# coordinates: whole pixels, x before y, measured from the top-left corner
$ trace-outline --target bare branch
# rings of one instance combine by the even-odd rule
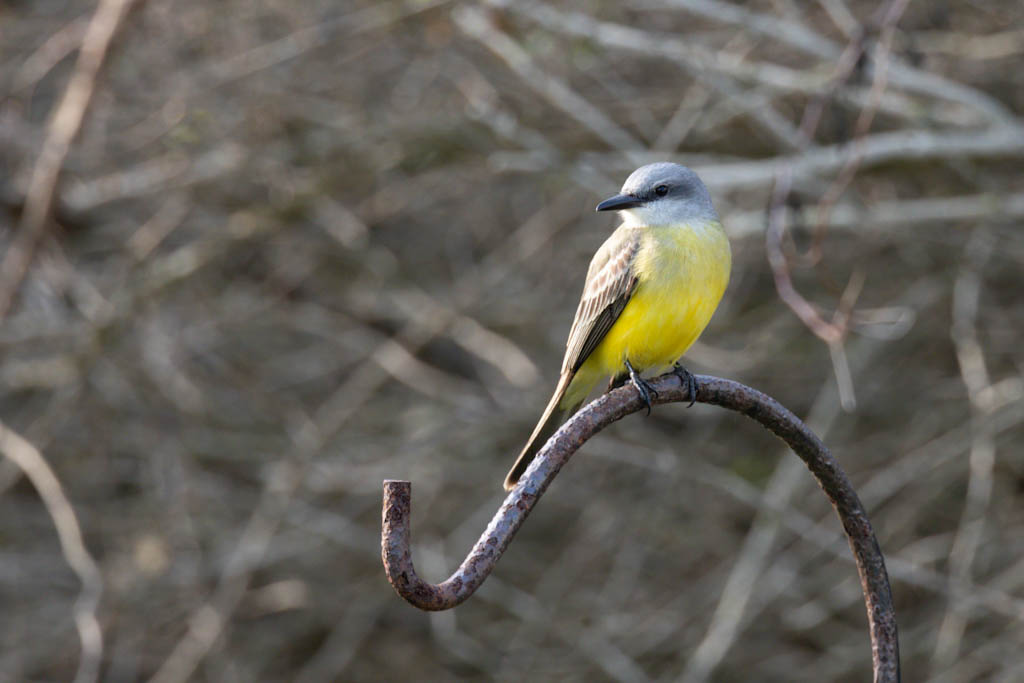
[[[791,167],[795,179],[817,178],[840,171],[854,149],[854,142],[831,145],[809,147],[803,153],[782,155],[762,160],[710,162],[705,158],[696,158],[692,155],[667,155],[657,152],[634,154],[627,161],[619,154],[584,154],[581,158],[592,166],[612,170],[632,170],[634,163],[640,164],[658,161],[673,161],[691,166],[711,189],[721,192],[766,186],[783,170]],[[975,158],[999,159],[1024,157],[1024,128],[1007,126],[967,132],[956,130],[909,130],[871,134],[859,141],[860,168],[865,169],[892,162],[911,163],[938,160],[946,161]]]
[[[768,104],[750,107],[745,106],[750,102],[750,93],[727,77],[745,77],[751,80],[764,81],[773,88],[817,87],[824,77],[820,75],[810,76],[774,65],[750,64],[732,55],[708,55],[706,51],[671,36],[653,33],[612,23],[599,21],[581,13],[561,12],[541,3],[511,3],[505,9],[522,14],[546,28],[565,34],[594,40],[608,47],[668,58],[713,89],[735,102],[778,141],[785,148],[791,150],[799,148],[800,139],[793,125]]]
[[[60,62],[80,47],[88,25],[86,18],[80,18],[69,23],[53,34],[37,49],[26,59],[14,75],[11,90],[17,92],[33,87]]]
[[[719,0],[654,0],[649,6],[668,6],[680,8],[716,21],[742,26],[746,29],[784,43],[802,52],[828,60],[836,59],[841,50],[839,45],[798,23],[750,10],[743,6]],[[897,61],[891,67],[890,79],[895,86],[908,91],[959,103],[966,107],[982,113],[994,123],[1016,126],[1016,120],[1012,113],[999,101],[980,90],[957,83],[939,75],[921,70]]]
[[[81,589],[73,610],[82,650],[74,683],[84,683],[97,680],[103,651],[103,635],[96,613],[103,589],[103,582],[99,568],[84,543],[78,519],[55,474],[38,449],[21,435],[0,422],[0,451],[22,471],[35,488],[53,521],[65,560],[81,582]]]
[[[960,58],[975,60],[987,60],[1002,59],[1024,52],[1024,30],[1020,29],[1012,30],[977,36],[962,32],[936,31],[922,31],[916,37],[916,46],[924,53],[936,52],[948,54]]]
[[[609,49],[626,51],[673,62],[712,88],[734,101],[787,148],[800,147],[800,141],[795,128],[785,117],[765,105],[749,106],[758,99],[744,83],[756,84],[772,94],[799,93],[812,96],[817,94],[834,79],[834,63],[843,50],[834,44],[821,64],[804,70],[794,69],[771,62],[750,60],[742,53],[709,50],[706,46],[678,38],[678,34],[653,31],[596,19],[586,14],[560,11],[542,3],[530,2],[505,3],[501,0],[490,0],[509,11],[526,16],[547,30],[594,41]],[[880,110],[912,122],[921,121],[921,108],[918,99],[902,93],[885,92],[879,104]],[[966,104],[962,107],[940,106],[931,120],[957,125],[986,123],[976,108]],[[836,96],[861,107],[870,100],[870,94],[864,87],[845,84]],[[1000,122],[1012,122],[1012,117],[1004,116]]]
[[[800,465],[787,457],[780,460],[763,490],[756,489],[755,515],[742,546],[724,584],[704,636],[687,661],[681,680],[685,683],[693,683],[708,680],[741,635],[742,624],[749,619],[755,591],[763,604],[764,589],[756,579],[764,574],[778,534],[787,522],[786,516],[799,514],[790,505],[803,480]],[[827,435],[841,413],[841,392],[834,391],[832,381],[826,380],[815,398],[805,423],[813,428],[816,434]],[[733,472],[726,481],[712,465],[696,463],[694,474],[708,483],[722,487],[729,494],[736,495],[740,481],[754,489]],[[876,355],[870,352],[860,359],[859,365],[863,367]],[[831,530],[821,534],[830,543],[835,540]]]
[[[385,480],[382,525],[382,557],[388,578],[399,595],[416,607],[426,610],[448,610],[469,598],[485,580],[538,500],[562,467],[580,446],[605,426],[645,407],[636,391],[627,385],[600,397],[571,418],[541,450],[514,490],[509,494],[461,566],[450,578],[436,586],[418,578],[411,559],[410,536],[411,483],[405,481]],[[707,376],[698,376],[698,401],[730,409],[750,417],[784,440],[805,463],[830,499],[841,520],[856,560],[868,613],[876,681],[899,681],[898,642],[892,600],[884,560],[864,509],[844,472],[817,436],[793,414],[767,395],[733,381]],[[687,401],[691,398],[674,375],[666,375],[652,381],[656,404]]]
[[[465,5],[453,13],[453,19],[462,31],[481,42],[503,60],[529,86],[545,97],[554,105],[583,125],[613,148],[631,150],[644,147],[636,138],[609,118],[599,109],[574,91],[565,83],[534,63],[529,54],[490,20],[485,12]]]
[[[947,223],[976,220],[983,218],[994,220],[1018,218],[1024,217],[1024,193],[1001,196],[984,194],[962,195],[945,198],[937,197],[876,201],[867,206],[850,203],[839,204],[827,214],[827,228],[867,233],[877,230],[899,228],[909,229],[922,223],[936,228]],[[725,214],[723,221],[731,238],[743,238],[763,234],[765,217],[763,209]],[[799,225],[811,225],[820,210],[815,206],[805,206],[792,211],[791,221]]]
[[[62,194],[62,198],[70,209],[77,212],[85,212],[110,202],[180,189],[220,178],[242,167],[248,156],[247,151],[236,144],[225,143],[192,158],[187,158],[178,153],[172,152],[101,177],[73,184]]]
[[[784,215],[793,180],[792,169],[786,168],[779,173],[774,187],[766,235],[766,250],[779,296],[812,332],[829,346],[837,380],[844,396],[844,406],[852,410],[855,403],[843,342],[848,331],[849,311],[837,310],[831,322],[826,322],[793,285],[788,262],[781,248],[785,226]],[[893,0],[880,9],[882,28],[882,47],[877,51],[874,80],[868,105],[862,110],[856,124],[852,153],[822,201],[812,251],[820,253],[820,245],[831,206],[837,201],[859,167],[865,138],[886,85],[890,50],[895,27],[910,0]],[[811,144],[828,99],[852,76],[865,49],[864,37],[854,37],[839,59],[836,78],[828,91],[811,100],[805,108],[800,129],[806,143]],[[853,294],[847,300],[851,309],[860,288],[852,279],[846,291]]]
[[[50,120],[46,137],[33,169],[26,194],[25,206],[16,236],[0,264],[0,319],[5,317],[30,264],[36,247],[48,223],[59,174],[72,142],[78,133],[94,91],[98,74],[115,32],[133,0],[101,0],[83,37],[77,62],[62,99]]]
[[[981,398],[992,385],[985,357],[985,352],[977,330],[977,318],[983,282],[984,269],[995,249],[995,241],[986,227],[977,228],[967,245],[964,264],[954,286],[951,336],[971,410],[971,441],[966,499],[949,555],[951,598],[939,630],[932,659],[935,673],[949,668],[957,659],[961,651],[963,635],[968,623],[968,616],[961,603],[959,592],[955,587],[971,581],[973,567],[983,536],[994,483],[993,479],[997,450],[989,418],[995,407],[992,402]]]
[[[182,683],[190,679],[195,670],[220,638],[230,619],[250,587],[252,572],[262,561],[313,458],[323,446],[324,433],[299,410],[292,413],[294,450],[273,467],[264,485],[259,502],[253,511],[237,543],[222,568],[218,583],[210,598],[190,614],[188,630],[151,678],[151,683]]]

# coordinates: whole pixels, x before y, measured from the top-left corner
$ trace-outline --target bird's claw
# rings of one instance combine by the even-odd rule
[[[630,381],[637,390],[642,401],[647,406],[647,415],[651,415],[652,402],[651,397],[658,397],[658,392],[636,372],[630,363],[626,360],[625,364],[629,373]]]
[[[687,389],[691,400],[688,407],[692,407],[696,401],[698,386],[695,376],[678,362],[673,365],[673,373],[679,378],[681,382]]]

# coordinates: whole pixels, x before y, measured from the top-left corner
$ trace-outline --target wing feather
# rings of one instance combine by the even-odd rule
[[[582,295],[569,336],[561,373],[575,373],[604,338],[625,307],[637,284],[634,265],[640,245],[640,234],[638,230],[621,228],[598,251],[591,263]]]

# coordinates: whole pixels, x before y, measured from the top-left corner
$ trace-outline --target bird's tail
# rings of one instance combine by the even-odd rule
[[[506,491],[510,490],[514,487],[533,459],[536,454],[546,443],[549,438],[558,428],[563,420],[575,413],[581,405],[581,400],[566,408],[561,408],[560,405],[574,376],[570,373],[564,373],[561,377],[558,385],[553,395],[526,445],[506,477],[504,487]]]

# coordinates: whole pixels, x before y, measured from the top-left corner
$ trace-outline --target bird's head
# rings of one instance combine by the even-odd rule
[[[620,211],[626,224],[653,226],[691,223],[697,221],[719,220],[705,185],[694,171],[681,165],[667,162],[659,162],[640,167],[629,176],[622,187],[620,194],[605,200],[596,206],[597,211]]]

